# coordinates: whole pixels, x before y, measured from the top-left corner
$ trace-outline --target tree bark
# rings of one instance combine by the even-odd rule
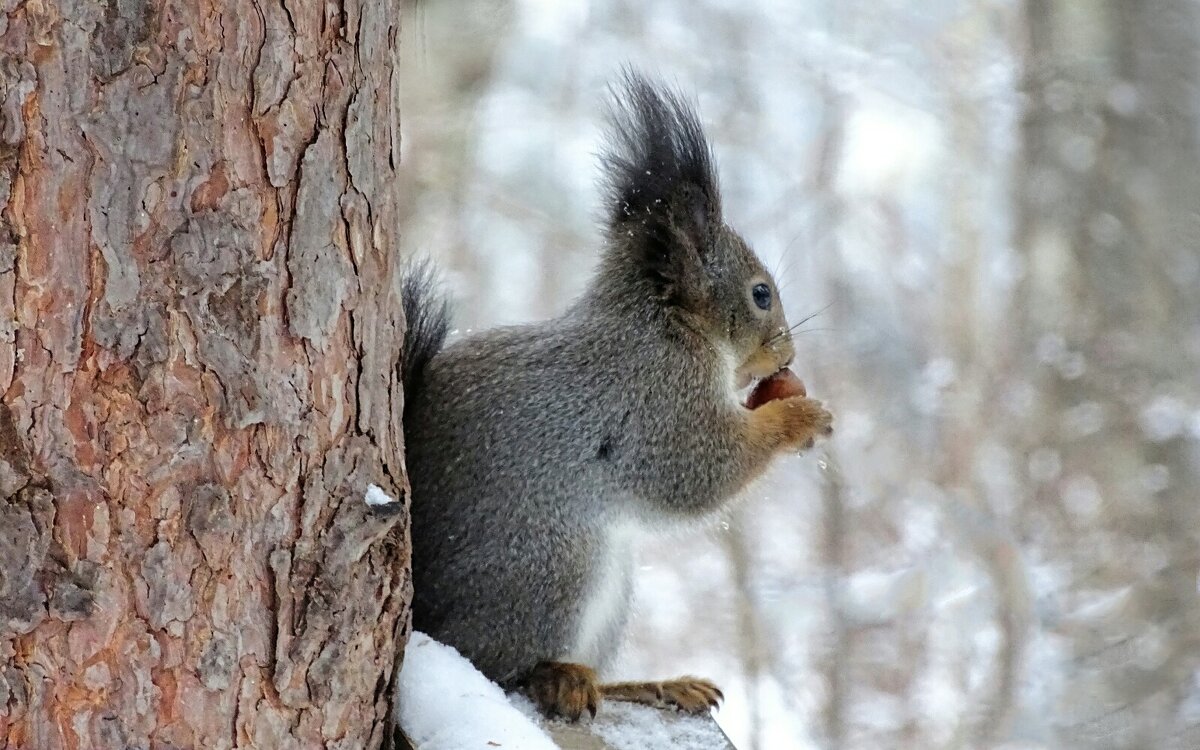
[[[195,3],[188,0],[4,0],[0,23],[0,594],[0,745],[23,748],[378,746],[385,733],[394,658],[407,636],[410,595],[407,484],[402,462],[401,391],[395,365],[403,330],[395,258],[399,146],[394,68],[400,1]],[[400,500],[380,511],[364,504],[362,491],[373,481]]]

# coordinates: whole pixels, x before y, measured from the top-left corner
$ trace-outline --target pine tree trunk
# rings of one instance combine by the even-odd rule
[[[399,151],[394,73],[400,0],[211,4],[186,0],[5,0],[0,20],[0,588],[0,745],[13,748],[240,747],[378,747],[386,728],[394,654],[407,635],[410,592],[407,508],[396,359],[403,330],[397,285],[395,177]],[[362,492],[372,481],[402,500],[382,511],[366,506]]]

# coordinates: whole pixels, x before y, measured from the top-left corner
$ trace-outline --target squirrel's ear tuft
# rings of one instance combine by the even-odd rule
[[[699,118],[681,93],[651,80],[627,67],[615,89],[610,115],[610,136],[602,160],[606,178],[608,230],[619,242],[630,238],[645,251],[643,260],[667,275],[687,256],[699,261],[708,235],[721,220],[720,198],[711,154]]]

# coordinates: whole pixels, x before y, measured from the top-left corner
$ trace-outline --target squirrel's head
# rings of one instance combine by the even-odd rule
[[[613,100],[610,145],[602,157],[608,191],[607,222],[610,251],[606,262],[621,265],[637,289],[709,341],[713,349],[731,357],[738,389],[755,379],[773,374],[791,361],[794,352],[776,282],[744,240],[724,222],[712,155],[697,115],[680,94],[627,69]]]

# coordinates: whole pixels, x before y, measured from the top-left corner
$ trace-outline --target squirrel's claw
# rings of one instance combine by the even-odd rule
[[[718,706],[723,699],[723,693],[710,681],[693,677],[685,677],[664,683],[664,701],[669,705],[674,705],[680,710],[690,713],[702,713]]]

